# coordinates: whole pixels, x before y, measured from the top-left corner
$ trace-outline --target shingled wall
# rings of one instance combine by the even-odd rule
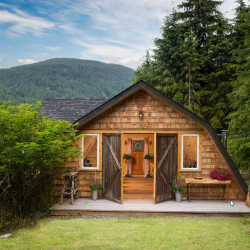
[[[94,134],[96,130],[100,134],[114,131],[116,132],[139,130],[149,130],[153,132],[161,132],[178,133],[179,138],[187,131],[199,132],[202,145],[200,166],[203,170],[199,171],[180,171],[180,165],[178,168],[182,178],[189,177],[194,177],[198,175],[204,178],[210,178],[209,174],[210,170],[218,166],[229,169],[227,164],[208,133],[205,128],[200,125],[149,93],[139,90],[139,92],[143,92],[148,98],[146,106],[140,108],[135,105],[134,97],[138,92],[131,95],[117,104],[102,113],[90,121],[80,127],[81,133],[84,133],[84,130],[93,131]],[[223,194],[223,186],[204,185],[203,187],[199,185],[191,187],[192,195],[201,195],[200,199],[206,199],[213,195],[218,196]],[[78,179],[78,183],[80,187],[79,192],[79,197],[91,197],[90,187],[87,187],[86,180],[89,176],[90,170],[80,170]],[[229,187],[229,199],[236,199],[245,200],[246,196],[242,190],[234,177],[233,176],[232,183]],[[80,163],[79,159],[71,159],[62,167],[63,170],[68,167],[78,166],[80,169]],[[59,192],[62,188],[62,178],[58,177],[53,184],[53,188]],[[139,110],[142,110],[144,114],[144,119],[139,119],[138,114]],[[179,143],[179,157],[181,151],[180,149],[181,145]]]

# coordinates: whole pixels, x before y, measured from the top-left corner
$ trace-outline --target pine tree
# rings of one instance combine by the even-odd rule
[[[239,11],[237,16],[241,18],[241,25],[237,26],[244,28],[242,32],[239,30],[238,34],[245,34],[244,43],[239,42],[238,48],[232,51],[234,58],[238,64],[235,65],[236,74],[236,79],[233,83],[234,90],[229,96],[232,103],[231,107],[235,110],[228,116],[231,120],[229,124],[229,130],[231,134],[228,146],[228,150],[234,161],[238,167],[244,170],[250,170],[250,149],[250,91],[250,6],[244,6],[244,8],[240,8],[240,13]]]
[[[244,18],[241,15],[239,9],[245,9],[243,1],[239,0],[240,6],[236,11],[238,20],[232,23],[225,19],[218,9],[223,1],[201,0],[187,0],[178,6],[179,12],[175,11],[165,19],[164,25],[162,28],[162,38],[154,40],[156,49],[153,50],[153,54],[135,73],[135,82],[142,76],[150,84],[168,96],[186,107],[211,123],[213,127],[219,130],[228,126],[226,117],[232,109],[227,95],[232,92],[232,82],[235,78],[235,67],[232,63],[234,58],[230,52],[232,49],[241,48],[236,42],[236,37],[240,41],[244,40],[245,31],[240,30],[246,25]],[[238,32],[236,25],[238,21],[239,24]]]
[[[218,7],[222,4],[222,1],[204,0],[188,0],[177,6],[180,9],[184,9],[184,11],[179,13],[179,18],[184,21],[188,21],[192,33],[195,37],[198,42],[197,47],[199,53],[204,53],[204,47],[208,42],[209,38],[212,36],[218,21],[218,17],[222,14],[218,11]]]
[[[200,68],[200,60],[196,50],[197,43],[198,43],[192,35],[191,31],[189,31],[185,33],[185,39],[181,48],[180,49],[181,53],[182,65],[181,75],[185,76],[186,81],[185,84],[186,90],[188,87],[188,92],[184,98],[184,106],[188,108],[190,110],[202,116],[199,111],[199,105],[196,101],[195,94],[196,88],[200,86],[196,83],[197,72]]]
[[[179,23],[178,13],[174,9],[171,14],[165,18],[164,22],[164,26],[161,28],[162,32],[162,38],[158,38],[154,40],[154,42],[156,49],[152,50],[154,55],[149,56],[148,50],[145,60],[141,66],[135,72],[135,77],[132,79],[134,83],[140,80],[143,80],[155,87],[160,91],[176,101],[184,105],[182,90],[184,85],[181,75],[181,71],[182,65],[180,48],[184,41],[184,35],[186,27],[181,23]]]

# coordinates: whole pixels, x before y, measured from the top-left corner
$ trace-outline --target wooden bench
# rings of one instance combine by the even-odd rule
[[[196,184],[207,185],[205,184],[214,185],[224,185],[223,196],[218,198],[216,195],[217,199],[219,199],[227,200],[228,203],[228,185],[231,184],[231,180],[225,181],[221,181],[213,179],[202,179],[202,180],[191,178],[186,178],[187,190],[187,197],[190,203],[191,196],[190,198],[190,185],[192,184]],[[227,196],[225,199],[225,188],[227,185]]]

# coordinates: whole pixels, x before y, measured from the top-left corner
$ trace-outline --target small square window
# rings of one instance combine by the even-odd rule
[[[93,134],[86,134],[82,139],[83,157],[83,169],[98,169],[99,167],[99,135]]]
[[[143,141],[133,141],[133,151],[143,151]]]
[[[199,135],[194,135],[190,134],[188,135],[182,135],[182,146],[181,169],[190,170],[195,170],[199,169]]]

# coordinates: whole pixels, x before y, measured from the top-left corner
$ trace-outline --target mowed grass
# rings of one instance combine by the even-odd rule
[[[130,217],[132,218],[106,219],[101,218],[93,219],[47,219],[43,220],[34,228],[23,229],[16,232],[12,238],[0,240],[0,249],[99,249],[193,249],[238,249],[242,250],[246,249],[250,249],[250,235],[246,233],[250,228],[250,223],[248,218],[200,218],[188,217],[184,218],[178,217]]]

